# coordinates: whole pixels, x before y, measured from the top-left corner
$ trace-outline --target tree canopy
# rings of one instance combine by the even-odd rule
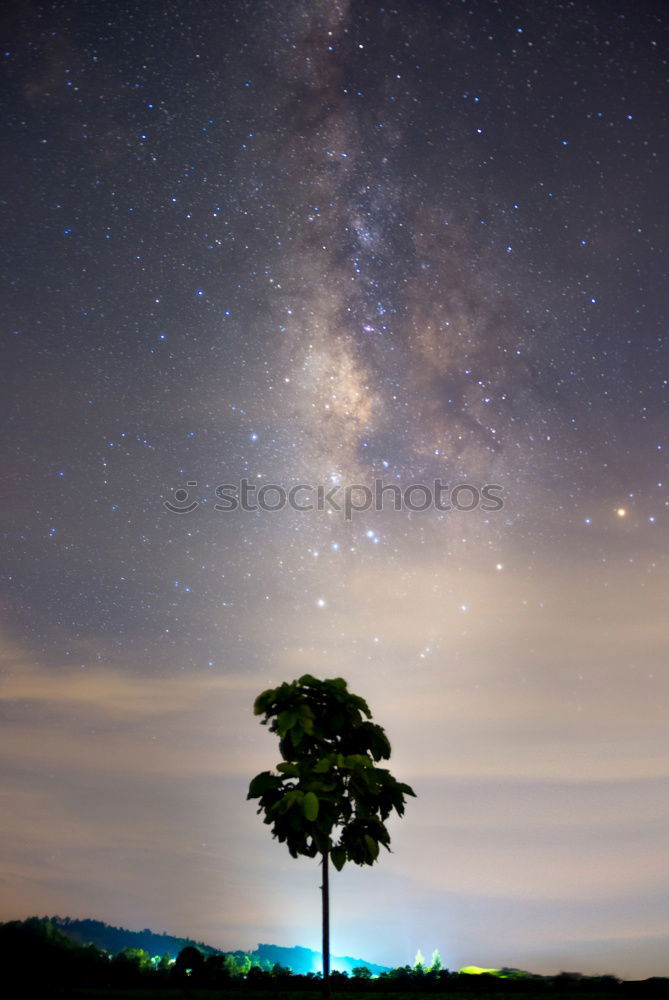
[[[275,772],[265,771],[256,776],[249,786],[248,799],[259,799],[258,812],[265,812],[264,822],[272,827],[273,836],[287,845],[292,857],[329,855],[339,871],[348,860],[360,865],[371,865],[378,859],[380,845],[389,850],[390,836],[385,823],[394,809],[400,816],[404,813],[405,797],[415,794],[409,785],[397,781],[387,769],[377,766],[377,762],[390,758],[391,747],[383,728],[371,721],[371,712],[364,699],[348,691],[347,682],[341,678],[322,680],[306,674],[298,679],[263,692],[255,701],[254,714],[263,716],[262,723],[279,736],[279,749],[282,759]]]

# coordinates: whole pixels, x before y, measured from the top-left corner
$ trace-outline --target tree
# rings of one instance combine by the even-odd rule
[[[236,967],[237,975],[243,976],[247,976],[251,970],[252,964],[250,955],[245,954],[236,960]]]
[[[118,952],[111,960],[110,969],[113,985],[128,988],[140,983],[142,979],[153,971],[153,966],[149,954],[143,949],[128,947]]]
[[[349,692],[343,678],[320,680],[308,674],[260,694],[254,704],[254,714],[278,736],[281,759],[274,773],[265,770],[251,781],[247,798],[259,800],[258,813],[265,812],[264,822],[272,827],[272,835],[287,845],[291,856],[321,857],[322,871],[323,975],[324,995],[329,997],[329,859],[339,872],[347,861],[360,865],[372,865],[378,858],[381,844],[389,851],[390,837],[385,822],[394,809],[400,816],[404,813],[405,796],[415,794],[409,785],[398,782],[386,769],[375,766],[378,761],[390,758],[391,747],[383,729],[371,721],[371,712],[365,700]]]
[[[429,971],[434,972],[439,972],[443,970],[443,966],[440,955],[439,950],[435,949],[433,952]]]
[[[352,974],[354,978],[359,979],[370,980],[372,976],[370,969],[366,966],[357,966],[352,969]]]
[[[419,947],[415,956],[413,970],[416,974],[421,975],[426,972],[425,959]]]
[[[208,955],[205,961],[203,976],[203,981],[208,988],[221,988],[227,986],[231,977],[228,956],[221,953]]]
[[[172,966],[172,957],[167,950],[164,955],[159,959],[156,967],[159,972],[169,972]]]
[[[176,958],[174,966],[175,970],[179,979],[187,977],[192,977],[195,982],[200,978],[205,964],[205,960],[201,951],[197,948],[193,946],[185,946],[179,953]]]

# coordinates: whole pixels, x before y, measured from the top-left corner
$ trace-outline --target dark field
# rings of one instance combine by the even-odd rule
[[[333,991],[331,1000],[367,1000],[372,995],[378,1000],[428,1000],[437,996],[461,997],[465,1000],[516,1000],[521,997],[527,1000],[624,1000],[628,998],[654,997],[669,1000],[669,980],[647,980],[639,982],[624,982],[601,987],[585,983],[555,984],[552,980],[532,984],[482,980],[476,976],[476,984],[456,982],[447,990],[432,991],[382,992],[377,989],[360,991],[348,990],[343,992]],[[62,997],[74,1000],[267,1000],[269,995],[279,1000],[322,1000],[321,990],[285,990],[278,987],[255,991],[242,988],[224,990],[216,989],[136,989],[130,990],[94,989],[57,990],[47,994],[50,998]],[[15,997],[22,997],[18,991]]]

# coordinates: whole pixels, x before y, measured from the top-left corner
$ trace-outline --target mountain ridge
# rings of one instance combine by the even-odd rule
[[[184,947],[196,947],[207,956],[217,954],[230,955],[238,959],[248,956],[252,964],[270,967],[277,963],[290,969],[294,974],[305,974],[321,971],[322,965],[321,953],[298,945],[290,947],[261,943],[252,951],[220,949],[190,938],[155,932],[148,928],[138,931],[114,926],[92,918],[76,918],[53,916],[40,919],[49,921],[77,944],[84,945],[89,943],[114,954],[126,948],[142,949],[152,956],[168,953],[173,960]],[[365,966],[374,976],[389,969],[361,958],[331,955],[331,969],[351,973],[355,967]]]

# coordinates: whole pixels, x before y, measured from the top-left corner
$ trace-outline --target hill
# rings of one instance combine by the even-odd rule
[[[278,963],[282,966],[290,968],[294,974],[306,974],[322,970],[322,957],[320,953],[304,947],[296,946],[290,948],[267,944],[259,944],[254,952],[249,953],[252,961],[257,958],[262,966],[266,961],[270,967]],[[386,967],[374,964],[360,958],[332,955],[331,960],[331,967],[333,971],[348,972],[350,975],[355,967],[366,966],[374,976],[390,970]],[[241,953],[232,953],[236,955]]]
[[[54,916],[43,920],[49,921],[69,938],[79,945],[93,944],[112,954],[116,954],[126,948],[141,949],[153,956],[168,953],[173,959],[186,946],[195,946],[207,956],[221,952],[217,949],[195,940],[156,933],[147,928],[141,931],[134,931],[109,925],[101,921],[92,919],[73,919],[69,917]]]
[[[247,954],[252,963],[268,968],[277,963],[290,969],[294,974],[305,974],[321,970],[321,953],[300,946],[284,947],[268,944],[260,944],[253,952],[235,951],[223,951],[196,940],[158,933],[147,928],[137,931],[111,926],[98,920],[54,916],[46,919],[78,945],[93,944],[112,954],[116,954],[126,948],[141,949],[152,956],[168,954],[174,959],[184,947],[195,946],[206,956],[217,954],[230,954],[239,960]],[[349,956],[331,956],[331,969],[351,973],[354,967],[366,966],[374,976],[389,969],[385,967]]]

